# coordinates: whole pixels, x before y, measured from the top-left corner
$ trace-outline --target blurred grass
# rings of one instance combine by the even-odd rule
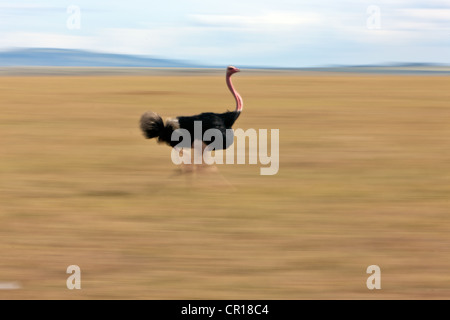
[[[358,75],[248,75],[244,72],[235,76],[234,81],[245,102],[244,111],[234,128],[280,129],[280,172],[274,176],[259,176],[260,165],[224,165],[219,167],[221,174],[200,176],[190,183],[185,177],[175,175],[176,169],[170,159],[170,148],[142,138],[137,125],[140,115],[149,109],[165,117],[234,109],[233,102],[221,76],[0,77],[0,282],[18,282],[23,288],[18,290],[0,290],[0,298],[47,299],[117,299],[386,299],[450,298],[450,229],[449,206],[450,184],[450,104],[449,77]],[[80,265],[82,272],[82,290],[66,290],[66,267],[73,264]],[[366,268],[373,263],[381,267],[382,290],[371,291],[366,288]]]

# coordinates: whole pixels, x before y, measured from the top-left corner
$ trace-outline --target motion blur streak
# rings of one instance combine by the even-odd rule
[[[423,76],[316,74],[243,74],[235,80],[246,100],[246,109],[236,128],[272,128],[280,130],[280,172],[273,176],[261,176],[257,165],[218,165],[220,172],[194,176],[177,175],[177,168],[170,159],[170,150],[142,138],[136,120],[148,109],[156,109],[168,116],[223,110],[230,98],[220,75],[176,76],[69,76],[0,77],[0,237],[0,283],[20,283],[21,289],[0,291],[0,298],[68,298],[227,299],[380,298],[450,298],[450,217],[449,213],[450,177],[450,96],[448,76]],[[366,267],[376,264],[381,267],[383,287],[375,293],[366,287]],[[68,265],[78,265],[83,273],[81,290],[68,290],[65,285]]]

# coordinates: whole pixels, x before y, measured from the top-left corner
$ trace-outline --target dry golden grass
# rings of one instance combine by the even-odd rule
[[[260,165],[224,165],[219,167],[221,174],[199,176],[193,181],[176,175],[169,148],[144,139],[138,129],[138,120],[143,111],[154,110],[164,116],[189,115],[205,111],[220,112],[233,108],[233,100],[226,88],[223,76],[0,77],[0,123],[1,145],[0,168],[0,283],[18,282],[22,290],[0,290],[0,298],[25,299],[387,299],[450,299],[450,104],[449,77],[358,75],[246,75],[244,71],[233,78],[245,101],[244,111],[234,128],[280,129],[280,172],[274,176],[259,176]],[[82,290],[67,290],[65,269],[72,264],[80,265],[82,273]],[[382,290],[369,291],[366,287],[366,268],[373,263],[381,267]]]

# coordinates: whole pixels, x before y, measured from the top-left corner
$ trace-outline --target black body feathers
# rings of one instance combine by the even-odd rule
[[[147,139],[158,138],[158,142],[164,142],[173,147],[177,145],[180,141],[172,141],[171,137],[174,130],[179,129],[185,129],[190,133],[191,139],[191,146],[195,138],[194,134],[195,122],[199,120],[202,124],[202,137],[207,129],[216,129],[220,131],[222,135],[223,143],[222,149],[228,148],[233,142],[233,136],[229,134],[229,136],[226,135],[226,130],[230,129],[239,116],[241,112],[231,111],[223,113],[203,113],[192,116],[181,116],[169,121],[165,124],[160,116],[153,112],[146,112],[141,118],[140,127],[144,135]],[[202,141],[207,145],[213,142],[214,138],[209,141]]]
[[[202,121],[202,138],[205,132],[209,129],[216,129],[221,132],[222,136],[223,145],[221,149],[227,149],[233,142],[233,136],[229,135],[227,138],[226,131],[227,129],[231,129],[232,126],[237,119],[241,113],[234,111],[230,111],[223,113],[202,113],[198,115],[183,117],[185,116],[178,117],[179,127],[185,129],[190,132],[191,136],[191,146],[194,141],[194,126],[196,121]],[[211,144],[214,140],[214,138],[210,141],[202,140],[207,145]],[[220,148],[215,148],[218,150]]]

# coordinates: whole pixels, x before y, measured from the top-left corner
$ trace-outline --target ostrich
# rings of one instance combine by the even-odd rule
[[[171,119],[167,119],[165,124],[160,116],[154,112],[147,112],[141,116],[140,127],[143,133],[144,137],[148,139],[157,138],[159,143],[165,143],[174,148],[180,142],[171,140],[172,133],[177,129],[185,129],[190,133],[191,139],[191,147],[194,147],[194,122],[201,121],[202,125],[202,137],[204,136],[204,132],[209,129],[218,129],[222,133],[223,139],[223,145],[215,148],[215,150],[227,149],[233,142],[232,136],[226,136],[226,130],[231,128],[239,116],[243,108],[243,101],[241,97],[234,87],[231,80],[232,75],[240,71],[239,69],[233,66],[229,66],[226,70],[226,84],[234,97],[236,102],[236,107],[234,111],[229,111],[222,113],[215,113],[209,112],[191,116],[181,116]],[[202,140],[202,154],[207,145],[211,144],[214,140],[210,141]]]

